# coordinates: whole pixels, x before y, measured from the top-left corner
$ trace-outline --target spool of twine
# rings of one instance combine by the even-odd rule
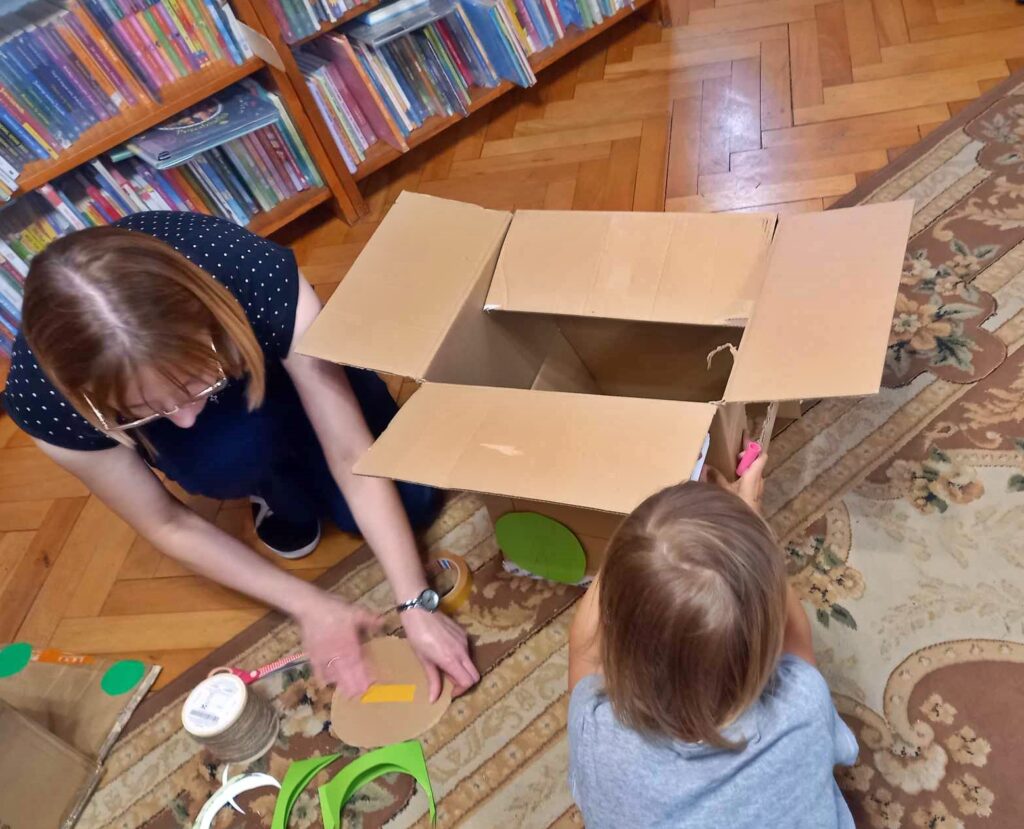
[[[233,763],[248,763],[265,754],[273,745],[278,734],[279,724],[278,713],[267,699],[248,689],[241,679],[229,673],[214,673],[198,685],[189,695],[182,709],[182,723],[187,733],[222,761]]]

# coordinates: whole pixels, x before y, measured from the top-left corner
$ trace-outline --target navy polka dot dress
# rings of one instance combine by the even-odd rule
[[[352,515],[330,472],[320,444],[282,362],[291,348],[298,296],[299,276],[293,252],[224,219],[193,213],[155,211],[133,214],[115,224],[165,241],[225,286],[240,302],[264,354],[266,371],[265,403],[257,410],[248,412],[244,381],[233,381],[201,410],[193,426],[185,430],[162,418],[141,428],[154,452],[145,452],[144,459],[191,493],[222,499],[260,495],[280,516],[298,521],[330,515],[343,530],[357,530]],[[36,439],[67,449],[94,451],[120,446],[81,417],[46,377],[20,334],[15,341],[8,385],[1,402],[18,426]],[[379,435],[397,410],[383,382],[372,372],[349,370],[348,375],[372,432]],[[400,484],[399,491],[414,526],[431,520],[436,500],[429,488]]]

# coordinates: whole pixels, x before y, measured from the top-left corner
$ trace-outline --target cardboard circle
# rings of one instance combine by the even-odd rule
[[[533,512],[511,512],[500,517],[495,524],[495,534],[498,545],[505,557],[520,567],[537,576],[560,583],[577,584],[584,578],[586,570],[586,554],[579,540],[569,528],[552,518]]]
[[[9,677],[21,672],[30,662],[32,654],[31,644],[26,643],[13,643],[0,649],[0,678]]]
[[[146,668],[144,663],[138,660],[120,660],[109,667],[102,677],[101,687],[104,692],[112,697],[127,693],[136,687],[145,674]]]
[[[384,702],[363,702],[361,697],[348,699],[339,690],[334,693],[331,710],[331,732],[346,744],[362,748],[373,748],[414,739],[435,725],[449,707],[452,697],[452,683],[446,676],[437,702],[429,703],[429,687],[426,674],[415,652],[406,640],[393,637],[373,639],[364,646],[363,652],[375,678],[374,688],[380,686],[414,686],[412,701]]]

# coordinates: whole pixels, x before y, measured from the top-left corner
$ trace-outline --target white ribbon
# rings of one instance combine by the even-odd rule
[[[261,773],[254,773],[234,777],[229,780],[225,780],[224,785],[212,795],[202,808],[193,825],[193,829],[211,829],[213,821],[217,813],[226,805],[231,805],[239,814],[244,814],[243,810],[234,802],[234,798],[243,793],[262,787],[272,787],[280,789],[280,783],[270,775]]]

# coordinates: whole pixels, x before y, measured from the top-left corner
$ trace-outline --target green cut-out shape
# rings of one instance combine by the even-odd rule
[[[396,772],[410,775],[418,782],[428,800],[431,823],[436,822],[436,804],[428,774],[422,746],[418,741],[413,740],[379,748],[356,759],[342,769],[330,782],[319,788],[319,793],[324,829],[341,829],[341,811],[357,790],[373,780],[383,775]]]
[[[32,654],[32,646],[27,643],[12,643],[0,649],[0,678],[12,676],[20,672],[29,664]]]
[[[504,555],[515,564],[536,575],[560,583],[577,584],[584,578],[586,570],[586,556],[581,543],[569,528],[557,521],[541,514],[530,512],[511,512],[500,517],[494,526],[497,542]]]
[[[294,762],[289,768],[282,782],[281,789],[278,796],[272,821],[272,829],[286,829],[292,811],[295,804],[302,792],[319,772],[340,758],[342,754],[332,754]]]
[[[135,688],[145,675],[146,667],[143,662],[136,660],[121,660],[110,666],[104,674],[101,681],[101,689],[110,696],[117,696],[128,692]]]

